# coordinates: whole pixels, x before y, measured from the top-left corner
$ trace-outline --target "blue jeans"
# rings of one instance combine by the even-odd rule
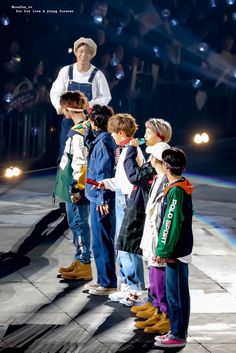
[[[177,260],[177,262],[173,264],[169,263],[166,267],[166,289],[168,305],[168,310],[170,321],[170,333],[176,337],[184,339],[187,337],[190,313],[190,298],[188,280],[189,271],[188,270],[188,264],[181,262]]]
[[[116,222],[116,240],[117,240],[120,230],[124,216],[126,207],[127,207],[127,199],[128,195],[123,194],[120,189],[117,188],[115,194],[115,204]]]
[[[141,255],[136,254],[118,250],[117,260],[120,267],[119,274],[120,279],[121,283],[124,283],[129,285],[131,289],[138,290],[142,290],[145,288],[144,277],[143,260]]]
[[[124,251],[118,250],[117,259],[119,266],[119,277],[121,282],[129,285],[132,289],[137,290],[141,290],[145,288],[143,263],[142,256],[136,254],[130,253]],[[116,215],[116,238],[118,237],[125,212],[125,209],[127,205],[127,196],[122,193],[120,189],[116,189],[116,201],[115,205]]]
[[[73,241],[75,248],[75,258],[80,260],[83,263],[90,263],[90,228],[88,223],[89,211],[89,205],[79,204],[73,204],[67,202],[66,205],[67,217],[69,226],[73,234]]]
[[[114,248],[115,226],[115,201],[110,199],[109,204],[109,214],[103,216],[96,210],[97,204],[91,201],[90,204],[91,224],[92,236],[92,248],[97,271],[97,282],[103,287],[117,288],[117,282],[115,264],[115,252]]]

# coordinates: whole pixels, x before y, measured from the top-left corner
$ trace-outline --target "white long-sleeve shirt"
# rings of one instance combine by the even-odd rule
[[[103,180],[105,188],[114,191],[115,191],[118,187],[124,195],[126,195],[130,196],[131,192],[132,192],[133,186],[128,179],[124,167],[124,161],[126,156],[127,150],[128,147],[124,147],[121,153],[117,164],[115,176],[114,178],[106,179]],[[144,162],[144,158],[141,150],[140,147],[137,147],[138,151],[136,160],[139,166],[141,166]]]
[[[90,106],[93,106],[94,104],[107,105],[111,99],[110,90],[106,79],[104,75],[100,69],[96,73],[94,78],[92,82],[92,99],[89,103]],[[60,70],[57,78],[54,82],[50,91],[50,95],[51,101],[58,114],[60,109],[60,99],[61,95],[68,91],[69,75],[69,64]],[[90,68],[87,72],[80,73],[77,68],[77,62],[73,66],[73,81],[80,83],[88,83],[88,81],[92,72],[95,68],[92,64]]]
[[[155,261],[156,256],[155,254],[158,238],[158,230],[160,225],[161,219],[161,202],[165,193],[161,192],[157,195],[157,191],[159,188],[162,181],[163,181],[164,176],[163,174],[158,176],[155,180],[151,190],[145,212],[146,214],[144,229],[143,234],[140,245],[140,247],[143,251],[143,257],[145,261],[147,261],[148,266],[155,266],[153,267],[159,266],[163,267],[163,263],[158,265]]]

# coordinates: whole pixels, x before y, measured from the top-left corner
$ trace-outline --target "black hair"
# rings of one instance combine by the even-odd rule
[[[97,104],[92,107],[90,112],[89,113],[88,117],[90,121],[94,122],[94,125],[98,128],[103,131],[107,131],[107,127],[109,118],[114,114],[114,112],[112,108],[108,106],[102,106]]]
[[[168,167],[171,173],[174,175],[180,176],[185,168],[186,164],[186,156],[183,150],[180,150],[182,149],[172,147],[172,148],[167,149],[163,152],[162,157],[163,161]]]

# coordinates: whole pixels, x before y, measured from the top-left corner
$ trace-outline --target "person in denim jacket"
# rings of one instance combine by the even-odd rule
[[[113,192],[109,190],[103,190],[95,188],[87,183],[85,189],[85,193],[90,202],[91,227],[92,233],[92,246],[97,272],[97,283],[92,283],[86,287],[90,294],[99,295],[107,295],[115,291],[117,287],[117,282],[115,266],[115,253],[114,248],[115,226],[115,196]],[[115,151],[116,145],[111,135],[107,131],[107,126],[109,118],[113,115],[113,110],[107,106],[94,105],[91,109],[88,117],[91,124],[85,135],[85,142],[89,149],[87,169],[87,178],[91,179],[98,182],[105,179],[114,177],[115,155]]]

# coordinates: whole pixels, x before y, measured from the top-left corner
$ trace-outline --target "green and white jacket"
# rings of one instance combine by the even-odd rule
[[[193,209],[192,206],[192,196],[193,188],[191,183],[186,179],[182,177],[181,179],[176,182],[169,185],[164,191],[164,197],[162,209],[162,220],[158,236],[158,242],[156,250],[156,255],[167,259],[175,259],[179,258],[180,261],[187,262],[184,258],[191,254],[193,245],[192,220]]]

